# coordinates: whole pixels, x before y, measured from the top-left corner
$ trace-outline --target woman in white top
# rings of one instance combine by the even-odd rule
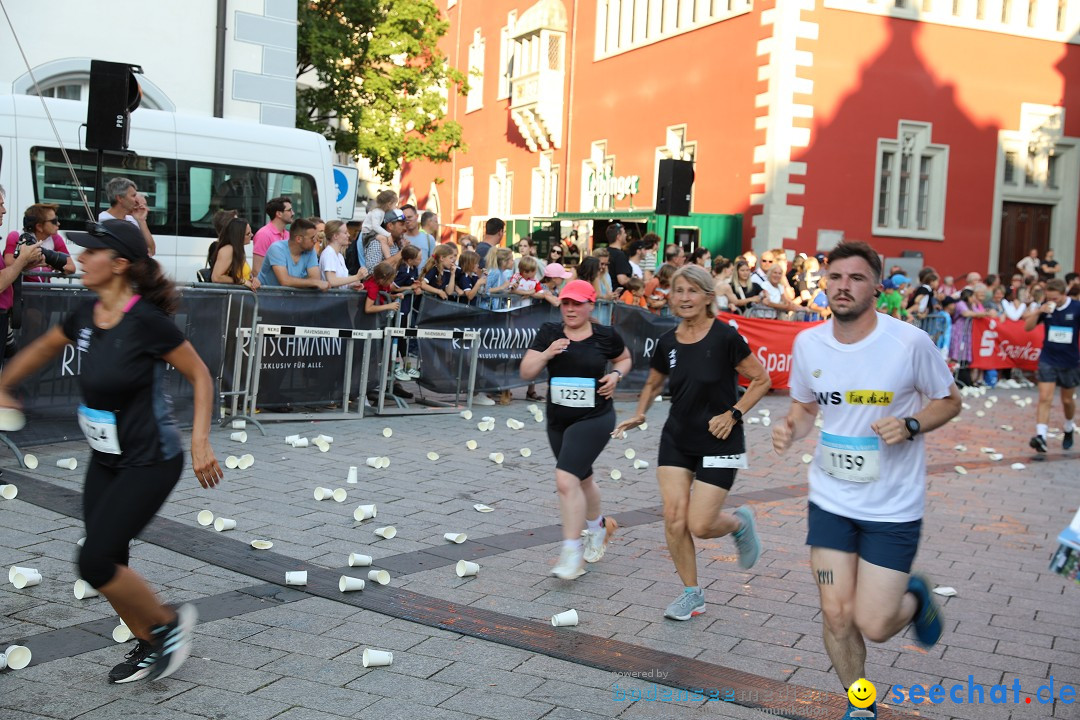
[[[320,257],[320,267],[322,278],[328,282],[331,288],[361,283],[366,277],[368,273],[367,268],[361,266],[357,274],[349,275],[344,258],[345,250],[349,244],[350,239],[346,223],[334,219],[325,224],[324,233],[327,239],[327,244]]]

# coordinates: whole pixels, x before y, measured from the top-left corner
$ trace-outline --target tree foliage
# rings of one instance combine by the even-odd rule
[[[366,158],[382,179],[389,180],[403,161],[423,158],[445,162],[453,151],[464,148],[460,124],[445,119],[446,93],[465,91],[465,74],[451,68],[437,44],[449,27],[432,0],[299,0],[298,25],[297,78],[313,71],[318,81],[315,87],[297,86],[297,126],[318,132],[335,141],[338,151]]]

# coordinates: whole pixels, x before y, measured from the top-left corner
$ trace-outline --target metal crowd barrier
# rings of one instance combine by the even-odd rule
[[[946,313],[942,311],[938,311],[918,320],[915,324],[925,331],[931,338],[939,350],[947,351],[951,337],[952,320],[950,316]]]
[[[476,374],[479,355],[479,332],[474,330],[464,331],[392,327],[388,327],[381,331],[384,339],[383,348],[382,374],[379,387],[378,402],[374,411],[379,415],[403,415],[452,413],[462,409],[461,400],[461,387],[464,362],[464,353],[458,353],[458,364],[453,405],[423,397],[411,408],[403,402],[397,402],[394,408],[386,408],[387,387],[392,386],[394,369],[393,358],[397,351],[398,339],[416,339],[466,340],[471,342],[469,351],[470,361],[468,383],[465,408],[471,409],[475,386]],[[367,358],[365,354],[365,366],[362,387],[366,387],[367,367]]]

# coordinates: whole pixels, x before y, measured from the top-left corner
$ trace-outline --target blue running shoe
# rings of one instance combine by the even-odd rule
[[[739,557],[739,565],[744,569],[752,568],[759,558],[761,551],[761,543],[757,535],[754,515],[752,509],[746,505],[734,511],[734,515],[741,521],[741,528],[733,534]]]
[[[940,639],[943,631],[942,618],[938,607],[931,593],[931,586],[929,581],[925,576],[918,574],[911,574],[907,590],[917,597],[918,606],[913,621],[916,637],[919,644],[925,648],[933,647]]]

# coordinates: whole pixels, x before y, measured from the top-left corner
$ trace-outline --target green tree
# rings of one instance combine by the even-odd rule
[[[313,71],[319,81],[315,87],[299,87],[297,91],[297,127],[319,132],[335,142],[339,151],[366,158],[383,179],[389,180],[404,160],[423,158],[446,162],[453,151],[464,149],[460,124],[445,119],[446,92],[466,92],[466,75],[450,67],[437,44],[449,27],[432,0],[298,0],[297,77]]]

